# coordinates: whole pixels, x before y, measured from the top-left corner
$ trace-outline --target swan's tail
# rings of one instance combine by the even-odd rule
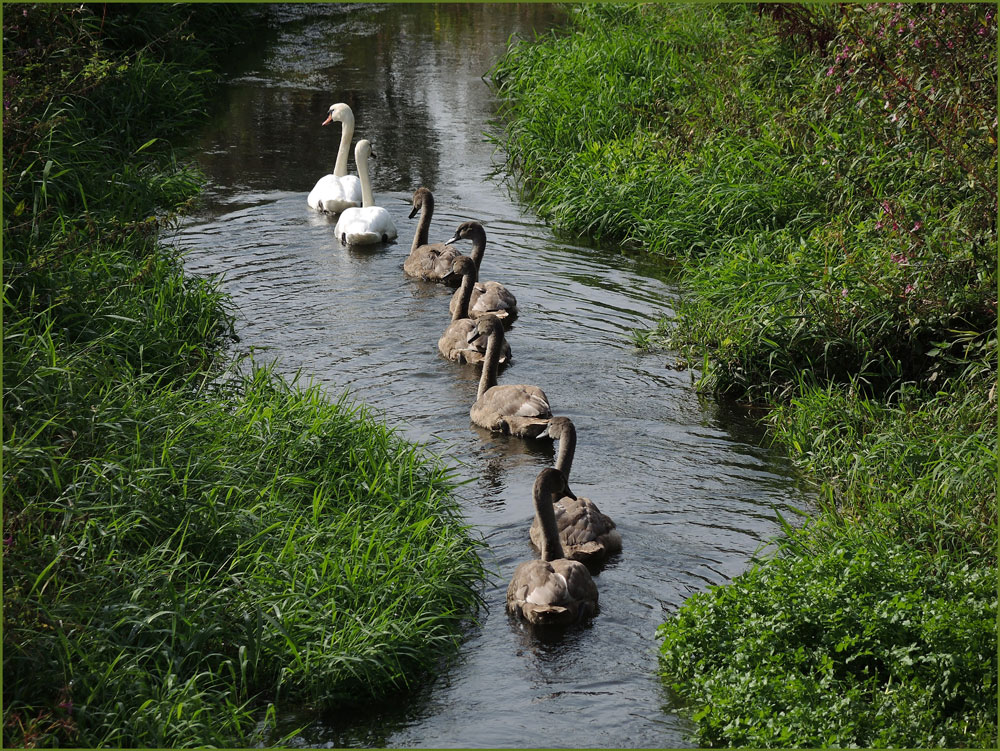
[[[381,234],[374,232],[347,232],[342,234],[341,239],[342,243],[346,245],[368,245],[382,242],[383,238]]]
[[[339,214],[348,208],[360,206],[359,202],[352,201],[344,199],[327,199],[319,202],[319,208],[326,213],[333,215]]]
[[[576,613],[567,607],[552,605],[541,605],[525,602],[521,607],[521,614],[529,623],[541,625],[550,624],[562,624],[571,623],[576,618]]]

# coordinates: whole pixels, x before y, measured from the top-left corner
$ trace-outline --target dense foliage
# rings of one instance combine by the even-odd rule
[[[870,647],[887,666],[862,678],[850,670],[851,650],[831,650],[810,668],[786,651],[801,645],[758,639],[749,628],[722,633],[719,622],[738,623],[748,608],[795,635],[803,614],[773,605],[772,578],[783,577],[785,591],[829,619],[849,603],[834,585],[857,558],[887,567],[854,607],[866,622],[899,607],[901,588],[931,598],[941,577],[979,582],[978,597],[994,582],[996,506],[997,161],[996,10],[992,5],[886,3],[866,5],[589,5],[578,8],[571,29],[513,45],[491,74],[502,103],[501,141],[524,194],[556,228],[679,259],[687,292],[675,305],[676,317],[635,338],[644,345],[664,340],[702,368],[701,388],[768,407],[773,434],[821,485],[822,514],[782,542],[779,558],[687,605],[663,628],[665,678],[692,702],[701,742],[741,746],[982,744],[996,733],[996,659],[967,661],[961,635],[983,639],[996,620],[995,598],[964,612],[973,624],[927,615],[948,637],[929,645],[898,629],[881,629]],[[949,690],[973,698],[966,704],[926,689],[927,674],[905,670],[890,655],[933,649],[919,658],[953,660],[965,667],[948,675]],[[828,711],[837,691],[850,698],[850,710]],[[889,704],[865,703],[876,690],[890,695]],[[816,691],[825,669],[838,680]],[[795,685],[777,697],[778,677]],[[734,653],[748,655],[738,666],[727,661]],[[981,640],[967,648],[984,653]]]
[[[740,576],[732,584],[693,596],[670,625],[661,628],[663,669],[698,686],[699,738],[705,745],[886,748],[890,747],[991,747],[995,741],[993,717],[996,701],[995,575],[983,567],[942,567],[936,558],[901,547],[884,548],[867,540],[856,540],[801,558],[780,558]]]
[[[157,243],[157,230],[197,194],[200,177],[176,162],[170,140],[201,120],[211,75],[209,53],[246,31],[246,6],[160,4],[84,6],[4,5],[4,275],[3,428],[4,746],[159,747],[214,744],[243,747],[260,739],[278,701],[331,708],[413,686],[457,646],[465,622],[475,614],[482,565],[452,496],[449,472],[345,399],[332,403],[316,389],[287,383],[251,362],[230,363],[223,347],[232,330],[228,303],[213,281],[185,276],[177,254]]]

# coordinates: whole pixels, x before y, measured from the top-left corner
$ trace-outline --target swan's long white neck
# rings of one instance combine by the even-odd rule
[[[555,465],[565,476],[567,484],[568,484],[575,452],[576,438],[576,434],[575,427],[569,424],[565,424],[561,435],[558,456]]]
[[[355,158],[362,190],[362,208],[368,208],[374,206],[374,200],[369,176],[367,156],[361,147],[362,141],[355,148]]]
[[[497,374],[503,341],[503,334],[498,325],[489,335],[478,391],[477,398],[481,398],[486,391],[497,384]]]
[[[564,558],[564,552],[560,542],[552,495],[553,495],[541,476],[535,482],[533,490],[533,497],[535,512],[540,524],[543,534],[541,550],[541,561],[552,561]]]
[[[338,177],[342,177],[348,175],[348,159],[354,127],[354,118],[352,113],[348,112],[344,112],[340,114],[340,120],[342,124],[342,133],[335,168],[333,174]]]
[[[422,200],[421,212],[411,249],[411,253],[419,247],[428,244],[429,228],[434,208],[434,200],[430,193],[425,193]]]

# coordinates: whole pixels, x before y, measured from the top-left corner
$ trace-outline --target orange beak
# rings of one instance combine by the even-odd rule
[[[330,123],[333,119],[332,114],[330,114],[322,124],[320,124],[324,126]]]

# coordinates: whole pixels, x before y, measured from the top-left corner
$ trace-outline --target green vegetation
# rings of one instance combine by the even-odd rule
[[[261,739],[279,703],[329,708],[380,697],[416,685],[457,647],[465,623],[475,616],[483,567],[454,500],[450,472],[346,399],[331,402],[316,388],[290,384],[252,362],[230,362],[223,346],[232,330],[227,301],[212,280],[185,277],[176,254],[157,243],[157,231],[197,193],[200,177],[176,162],[169,140],[202,120],[212,54],[247,30],[244,6],[114,5],[84,6],[4,5],[4,517],[3,562],[4,745],[99,747],[247,746]]]
[[[997,732],[996,587],[997,102],[995,6],[897,3],[876,5],[590,5],[576,9],[570,30],[515,44],[491,74],[502,105],[502,142],[524,194],[557,229],[678,259],[688,293],[675,305],[677,317],[635,337],[637,344],[667,343],[703,367],[699,384],[720,396],[766,405],[773,436],[818,483],[820,513],[777,543],[778,552],[729,585],[694,596],[661,629],[663,678],[690,702],[699,741],[709,745],[993,746]]]

